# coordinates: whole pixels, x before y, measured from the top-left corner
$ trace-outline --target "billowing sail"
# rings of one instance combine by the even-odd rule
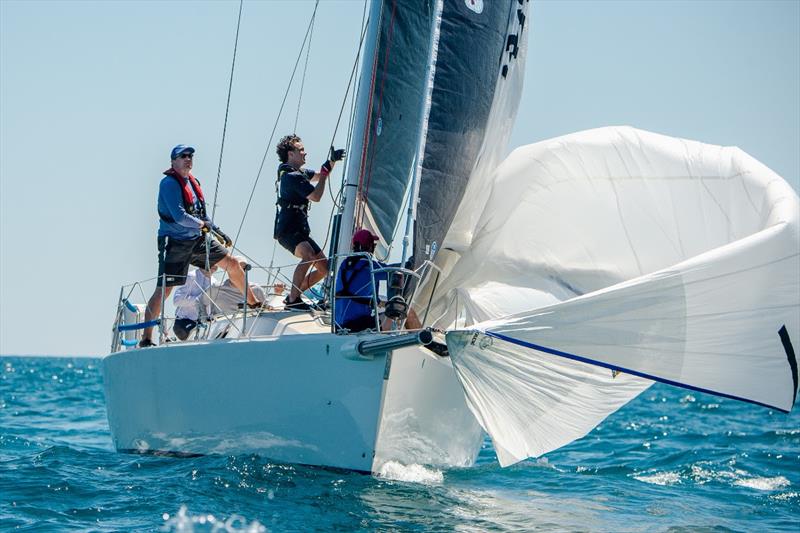
[[[782,178],[737,148],[713,146],[626,128],[602,128],[538,143],[514,151],[496,173],[470,249],[461,256],[442,287],[464,302],[462,315],[494,319],[447,335],[453,361],[473,412],[494,439],[502,465],[545,453],[586,433],[651,379],[789,411],[795,402],[798,386],[796,344],[800,334],[800,200]],[[501,290],[529,292],[531,305],[508,316],[484,303],[488,280]]]

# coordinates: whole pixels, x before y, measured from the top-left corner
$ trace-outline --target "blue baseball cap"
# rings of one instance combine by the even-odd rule
[[[193,154],[195,152],[195,148],[187,145],[179,144],[172,149],[171,154],[171,160],[174,160],[178,158],[178,156],[184,153],[189,153]]]

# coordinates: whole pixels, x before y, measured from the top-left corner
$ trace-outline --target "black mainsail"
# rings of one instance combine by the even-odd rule
[[[437,54],[426,130],[422,143],[424,154],[420,162],[418,196],[414,230],[414,255],[418,264],[425,259],[433,259],[452,222],[485,140],[496,91],[501,91],[503,82],[516,59],[525,22],[527,2],[484,2],[465,0],[443,1],[439,27]]]
[[[471,176],[489,171],[507,142],[519,98],[524,40],[528,1],[486,2],[479,0],[385,0],[372,5],[357,101],[354,136],[351,143],[345,208],[340,232],[339,253],[349,252],[349,238],[355,228],[367,227],[379,235],[384,254],[392,246],[407,205],[411,206],[413,224],[413,252],[416,267],[435,256],[455,218]]]
[[[372,7],[371,19],[376,21],[377,33],[372,54],[365,57],[362,72],[362,89],[359,93],[359,100],[366,105],[367,112],[360,142],[359,165],[357,172],[358,194],[353,205],[354,227],[369,227],[379,236],[384,247],[390,246],[402,213],[417,154],[419,134],[423,118],[423,101],[429,69],[428,62],[435,4],[435,0],[387,0]]]

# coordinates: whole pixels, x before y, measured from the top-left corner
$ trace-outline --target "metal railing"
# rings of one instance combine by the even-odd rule
[[[245,283],[250,287],[251,271],[265,272],[268,285],[255,284],[264,290],[267,299],[260,308],[249,309],[245,293],[242,294],[242,300],[237,309],[223,308],[211,294],[224,283],[203,288],[195,280],[191,280],[199,290],[199,299],[202,303],[198,318],[198,327],[188,340],[206,340],[212,331],[211,324],[224,321],[237,332],[239,337],[249,337],[258,319],[263,313],[282,310],[281,305],[274,301],[292,288],[292,280],[282,273],[290,266],[292,273],[299,263],[274,267],[250,266],[245,267]],[[338,266],[349,257],[361,257],[369,262],[369,278],[371,282],[371,305],[374,318],[374,331],[381,332],[381,309],[391,298],[391,293],[382,301],[376,276],[387,279],[387,291],[402,296],[408,310],[414,305],[420,281],[429,268],[436,268],[430,261],[426,261],[416,271],[398,266],[381,266],[377,269],[370,254],[361,252],[335,256],[329,261],[332,267],[326,280],[329,311],[316,310],[315,314],[324,317],[330,313],[331,332],[345,334],[350,332],[336,323],[336,305],[348,297],[336,295]],[[143,328],[159,326],[159,345],[174,340],[168,334],[176,318],[174,305],[169,304],[165,291],[161,291],[161,311],[157,319],[144,322],[144,314],[149,297],[145,287],[157,284],[158,276],[124,285],[120,289],[112,332],[111,353],[126,347],[134,347],[140,339]],[[392,330],[400,329],[405,325],[406,317],[391,321]],[[394,276],[399,277],[403,283],[390,289],[389,280]],[[276,290],[280,285],[286,292]]]
[[[382,305],[385,313],[393,298],[400,297],[406,310],[411,310],[419,282],[426,271],[433,264],[427,261],[417,270],[413,270],[396,265],[382,265],[374,259],[371,254],[364,252],[335,255],[333,261],[335,267],[332,271],[331,279],[335,279],[329,287],[329,299],[332,319],[331,328],[334,333],[349,333],[349,330],[337,322],[336,308],[349,300],[362,300],[371,296],[371,314],[374,318],[375,331],[379,333],[382,329],[381,319]],[[342,266],[348,258],[357,257],[368,262],[370,287],[360,294],[343,294],[339,291],[340,285],[344,285],[341,272]],[[397,320],[391,320],[392,330],[402,329],[407,319],[406,313],[401,313],[401,317]],[[381,300],[379,292],[379,283],[384,277],[387,283],[387,292],[385,300]]]
[[[250,268],[245,268],[245,282],[249,287],[258,286],[265,294],[264,306],[252,309],[248,307],[246,293],[242,292],[242,299],[237,309],[230,309],[230,297],[222,298],[226,283],[213,280],[206,289],[193,279],[189,280],[197,290],[198,324],[196,331],[192,333],[191,340],[205,340],[211,331],[210,324],[222,320],[226,321],[240,336],[244,336],[251,317],[258,317],[261,313],[275,309],[264,307],[272,300],[281,297],[277,287],[285,287],[281,280],[280,266],[271,270],[269,279],[274,282],[270,285],[250,284]],[[125,347],[133,347],[140,339],[142,330],[148,327],[159,327],[159,344],[176,340],[169,337],[168,332],[176,319],[176,306],[168,303],[167,291],[161,290],[161,311],[158,317],[145,323],[144,316],[149,298],[145,287],[156,284],[158,277],[154,277],[121,286],[114,321],[112,328],[111,353],[116,352]],[[241,319],[241,324],[237,323],[237,319]]]

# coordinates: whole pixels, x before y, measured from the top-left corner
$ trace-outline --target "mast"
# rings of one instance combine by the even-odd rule
[[[372,89],[377,61],[377,40],[381,20],[382,0],[373,0],[370,7],[367,33],[365,39],[359,85],[356,97],[356,106],[353,131],[354,131],[348,151],[350,155],[347,160],[344,202],[341,212],[341,221],[339,225],[338,254],[344,254],[349,253],[354,224],[354,215],[357,202],[358,186],[365,162],[365,147],[368,131],[371,106],[370,96]]]

